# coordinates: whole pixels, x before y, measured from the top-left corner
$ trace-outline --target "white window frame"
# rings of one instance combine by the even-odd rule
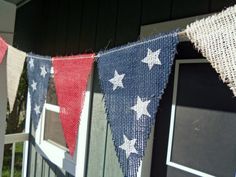
[[[197,169],[195,169],[179,164],[175,162],[171,161],[172,150],[174,133],[175,121],[176,106],[177,92],[178,87],[179,71],[179,66],[182,64],[199,64],[210,63],[205,59],[187,59],[183,60],[176,60],[175,65],[174,85],[173,92],[172,105],[171,112],[171,116],[169,133],[168,148],[167,153],[167,157],[166,164],[169,166],[185,171],[189,173],[194,174],[199,176],[210,177],[216,177],[212,175],[201,171]]]
[[[35,132],[35,148],[41,155],[49,160],[60,168],[71,174],[75,176],[85,177],[86,171],[86,162],[87,158],[88,142],[89,126],[91,115],[92,95],[93,71],[92,67],[92,71],[89,77],[87,88],[85,95],[84,105],[81,113],[79,129],[78,133],[76,149],[73,157],[71,157],[69,153],[65,148],[50,142],[44,139],[45,119],[45,111],[47,110],[59,113],[60,109],[59,106],[46,103],[44,105],[40,120],[39,121],[38,126]],[[27,108],[27,116],[30,116],[31,108],[30,97],[28,97]],[[51,72],[53,74],[53,68]]]

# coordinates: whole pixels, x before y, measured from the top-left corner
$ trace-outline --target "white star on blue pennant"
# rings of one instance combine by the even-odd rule
[[[137,100],[136,106],[135,104],[133,107],[130,108],[135,111],[136,111],[137,115],[137,120],[138,120],[144,115],[150,117],[151,117],[151,116],[148,111],[147,108],[151,100],[144,101],[143,102],[139,96],[138,95]]]
[[[126,158],[128,159],[132,152],[133,153],[138,154],[138,151],[134,148],[136,147],[134,147],[137,140],[135,139],[130,140],[124,135],[123,134],[124,142],[124,143],[118,147],[124,150],[126,154]]]
[[[161,61],[160,61],[159,57],[161,50],[162,49],[159,49],[154,52],[152,52],[152,50],[148,48],[147,50],[147,54],[146,57],[141,61],[144,63],[148,64],[149,70],[150,70],[152,69],[154,65],[161,65]]]
[[[117,89],[118,87],[123,88],[124,88],[123,83],[122,81],[125,75],[126,74],[119,74],[115,69],[114,77],[113,78],[109,80],[113,85],[113,91]]]

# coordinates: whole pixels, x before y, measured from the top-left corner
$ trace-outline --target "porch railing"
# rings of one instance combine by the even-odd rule
[[[18,143],[23,142],[24,144],[23,150],[22,171],[21,175],[22,177],[25,176],[26,172],[26,167],[25,163],[27,160],[27,151],[25,151],[26,147],[28,146],[29,134],[27,133],[19,133],[15,134],[11,134],[5,135],[5,140],[4,145],[11,144],[12,144],[12,149],[11,162],[11,166],[10,177],[14,177],[15,160],[16,143]]]

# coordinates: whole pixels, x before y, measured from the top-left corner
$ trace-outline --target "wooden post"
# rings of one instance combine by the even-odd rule
[[[0,176],[2,176],[2,168],[4,153],[4,144],[5,138],[4,140],[6,124],[7,103],[7,95],[6,68],[6,60],[4,60],[2,64],[0,66]],[[0,31],[5,32],[0,34],[9,44],[12,44],[13,40],[14,28],[15,24],[15,20],[16,6],[13,4],[0,0]]]
[[[7,102],[7,91],[6,74],[6,60],[4,60],[4,61],[0,66],[0,176],[3,176],[1,175],[2,171],[2,168],[4,152],[4,140],[6,124],[6,120]]]

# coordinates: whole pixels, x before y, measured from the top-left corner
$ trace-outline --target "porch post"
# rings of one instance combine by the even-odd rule
[[[4,61],[0,66],[0,176],[2,176],[2,167],[4,154],[4,141],[6,124],[6,120],[7,102],[7,90],[6,73],[6,60],[4,60]]]
[[[5,135],[6,123],[7,103],[7,91],[6,70],[6,62],[5,58],[3,62],[0,66],[0,176],[2,176],[2,167],[4,155],[4,147]],[[12,4],[5,1],[0,0],[0,36],[4,38],[8,43],[8,44],[12,44],[13,40],[15,22],[16,6],[15,4]]]

